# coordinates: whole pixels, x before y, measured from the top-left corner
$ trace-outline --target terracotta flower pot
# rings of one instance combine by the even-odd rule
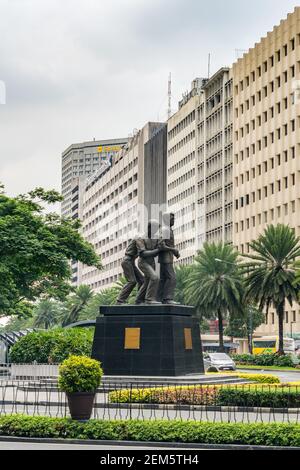
[[[70,412],[72,419],[77,420],[89,420],[91,416],[92,411],[96,392],[78,392],[74,393],[66,393]]]

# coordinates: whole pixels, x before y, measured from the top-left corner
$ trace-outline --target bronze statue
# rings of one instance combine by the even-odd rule
[[[120,293],[117,300],[117,304],[124,304],[128,299],[131,293],[137,284],[138,288],[138,294],[136,300],[136,304],[140,304],[144,302],[143,292],[140,292],[142,286],[144,282],[144,278],[142,274],[135,264],[135,261],[138,255],[137,244],[135,238],[129,242],[129,243],[125,252],[125,255],[121,265],[122,265],[124,275],[127,282]]]
[[[159,223],[153,220],[148,223],[147,234],[145,238],[139,238],[136,243],[139,257],[138,264],[139,269],[144,273],[144,283],[139,292],[139,296],[145,296],[145,303],[151,305],[161,304],[156,300],[159,283],[159,277],[155,270],[155,257],[159,254],[158,241],[159,243],[158,236],[155,238],[158,233],[159,227]]]
[[[178,303],[174,301],[175,290],[176,286],[176,274],[174,268],[174,256],[179,259],[180,253],[175,247],[174,233],[172,228],[175,222],[175,217],[173,213],[166,213],[162,215],[163,223],[161,238],[158,245],[159,250],[159,255],[158,259],[160,266],[160,280],[158,292],[158,299],[165,304],[178,305]]]

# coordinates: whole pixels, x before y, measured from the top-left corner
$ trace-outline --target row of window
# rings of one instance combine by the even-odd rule
[[[179,160],[176,164],[172,165],[168,170],[168,176],[170,176],[175,173],[180,169],[184,167],[193,161],[194,161],[195,157],[195,151],[192,152],[183,158]]]
[[[264,148],[268,147],[268,145],[275,143],[275,139],[280,140],[282,136],[287,136],[291,133],[296,131],[296,119],[292,119],[289,123],[286,123],[274,131],[270,132],[268,136],[265,136],[261,139],[257,141],[257,148],[255,144],[252,144],[252,154],[254,154],[256,150],[260,151]],[[250,134],[250,124],[246,124],[245,129],[243,126],[240,130],[235,132],[236,141],[238,141],[243,138],[244,138],[246,134]],[[298,115],[298,127],[300,127],[300,118]],[[256,126],[255,125],[255,121],[252,121],[252,125]],[[250,153],[250,148],[249,151]]]
[[[283,83],[288,83],[289,78],[291,80],[296,77],[296,69],[295,64],[289,68],[289,71],[284,71],[282,75],[283,76],[279,75],[276,79],[272,81],[267,85],[266,85],[260,90],[251,96],[251,98],[246,100],[244,104],[242,103],[239,108],[235,108],[235,114],[237,118],[240,112],[242,114],[246,111],[250,109],[250,105],[255,106],[257,102],[261,102],[263,99],[268,97],[268,95],[274,93],[275,89],[279,89]],[[297,72],[300,73],[300,60],[297,63]]]
[[[137,157],[132,160],[124,167],[117,172],[116,172],[114,176],[108,179],[106,183],[101,186],[95,193],[86,200],[85,205],[86,207],[94,201],[101,199],[101,196],[106,193],[107,190],[111,189],[112,185],[116,183],[124,176],[135,167],[137,166],[138,158],[137,160]],[[92,211],[89,211],[88,215],[91,215],[93,213],[93,209]],[[115,195],[119,194],[118,193],[118,189],[115,190]],[[132,177],[137,179],[137,173]],[[119,190],[121,190],[121,191],[125,188]]]
[[[237,223],[235,223],[235,232],[238,233],[245,231],[243,230],[248,230],[262,224],[272,223],[278,219],[284,216],[288,216],[290,214],[296,214],[296,201],[291,201],[290,203],[286,203],[281,206],[278,206],[262,213],[258,214],[257,216],[253,216]]]
[[[235,200],[235,208],[237,209],[242,208],[249,205],[250,203],[254,203],[258,200],[262,200],[262,198],[266,198],[279,192],[282,190],[287,189],[296,185],[296,174],[292,174],[288,176],[290,177],[285,177],[259,189],[256,191],[251,193],[251,196],[248,194]]]
[[[277,325],[278,319],[277,314],[273,312],[268,312],[270,313],[266,313],[265,322],[266,325],[270,324],[273,325],[276,323]],[[285,312],[285,323],[287,324],[291,322],[296,323],[297,321],[297,313],[295,310],[290,312],[290,316],[288,311]],[[299,318],[300,312],[299,310],[298,314],[298,318]]]
[[[180,185],[185,183],[193,178],[193,181],[189,184],[194,184],[195,171],[195,167],[193,168],[182,175],[175,180],[168,184],[168,191],[170,191],[174,189],[179,187]]]
[[[273,55],[269,57],[269,59],[264,61],[262,65],[259,66],[248,75],[245,79],[240,81],[235,87],[235,93],[237,94],[245,89],[243,88],[250,86],[250,81],[255,83],[256,78],[262,77],[262,73],[267,73],[269,69],[274,67],[276,61],[278,64],[281,60],[282,56],[286,57],[290,51],[291,52],[295,50],[296,43],[300,46],[300,34],[298,34],[297,37],[293,38],[287,43],[283,47],[282,49],[278,49]]]
[[[188,134],[175,145],[168,150],[168,155],[170,156],[177,152],[179,150],[185,145],[193,139],[195,138],[195,130],[194,130]]]
[[[169,140],[173,139],[174,137],[188,126],[194,121],[195,121],[195,110],[189,114],[182,120],[171,130],[168,132],[168,136]]]
[[[274,118],[276,112],[276,116],[280,114],[282,110],[287,110],[289,105],[289,101],[287,97],[284,98],[284,99],[276,103],[276,105],[269,108],[269,110],[265,110],[262,114],[256,117],[256,119],[252,119],[251,121],[246,124],[245,130],[249,129],[255,130],[257,126],[259,127],[263,125],[265,123],[269,123],[269,120]],[[290,104],[293,105],[295,104],[295,93],[290,94]],[[249,109],[248,106],[247,104],[247,109]],[[248,100],[245,102],[248,103]]]

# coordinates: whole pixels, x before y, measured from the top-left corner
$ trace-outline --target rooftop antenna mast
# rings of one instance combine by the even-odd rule
[[[172,78],[171,73],[169,73],[168,86],[168,108],[167,112],[168,120],[171,116],[172,112],[171,106],[172,90]]]
[[[208,57],[208,79],[210,78],[210,74],[211,62],[211,55],[209,52]]]

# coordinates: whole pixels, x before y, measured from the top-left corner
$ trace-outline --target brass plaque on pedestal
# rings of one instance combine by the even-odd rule
[[[185,345],[185,349],[187,350],[191,350],[193,349],[192,342],[192,333],[190,328],[185,328],[184,331]]]
[[[125,328],[125,340],[124,349],[127,349],[136,350],[140,349],[140,328]]]

